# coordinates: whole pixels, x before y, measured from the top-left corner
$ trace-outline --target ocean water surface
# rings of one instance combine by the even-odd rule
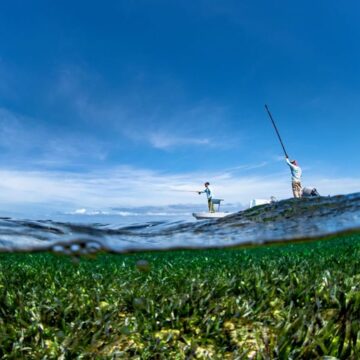
[[[174,211],[131,212],[120,209],[110,212],[89,212],[84,209],[79,209],[73,213],[55,214],[49,219],[19,219],[5,217],[0,219],[0,251],[51,251],[72,254],[85,254],[89,252],[105,251],[120,253],[132,251],[155,250],[186,248],[207,248],[265,244],[279,241],[286,242],[324,237],[347,232],[358,232],[360,228],[360,193],[330,197],[321,197],[309,199],[289,199],[233,213],[221,219],[215,220],[195,221],[190,212],[178,209]]]
[[[90,211],[79,209],[72,213],[53,215],[49,218],[9,217],[0,220],[0,359],[199,359],[203,360],[216,359],[360,359],[360,273],[360,193],[350,195],[309,199],[290,199],[237,212],[218,220],[196,221],[188,211],[145,211],[134,212],[117,209],[107,212]],[[287,246],[261,246],[281,242]],[[335,236],[330,240],[311,241]],[[312,240],[294,244],[300,240]]]

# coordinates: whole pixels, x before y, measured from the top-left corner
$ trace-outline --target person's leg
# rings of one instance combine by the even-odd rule
[[[302,187],[300,182],[293,182],[293,189],[294,197],[297,198],[301,198],[302,192]]]
[[[300,198],[301,196],[301,188],[302,190],[300,182],[293,181],[292,183],[292,187],[293,193],[294,198]]]
[[[208,199],[208,209],[210,213],[211,211],[211,209],[212,203],[210,199]]]
[[[299,181],[297,185],[298,187],[298,197],[301,198],[302,196],[302,186],[300,182]]]

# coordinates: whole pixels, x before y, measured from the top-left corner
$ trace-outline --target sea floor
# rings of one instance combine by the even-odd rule
[[[99,254],[93,258],[75,258],[47,253],[0,254],[0,358],[5,359],[316,359],[360,359],[360,234],[350,234],[345,236],[326,240],[251,248],[138,253],[121,255]]]

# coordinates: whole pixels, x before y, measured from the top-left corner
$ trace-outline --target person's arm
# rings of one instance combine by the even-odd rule
[[[286,161],[289,166],[293,169],[295,168],[295,165],[294,165],[290,162],[288,158],[286,158]]]

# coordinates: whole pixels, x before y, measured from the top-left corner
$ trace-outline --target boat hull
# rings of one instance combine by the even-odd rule
[[[215,219],[217,219],[222,218],[231,214],[232,213],[226,212],[217,212],[213,213],[207,212],[197,212],[199,213],[195,213],[191,214],[198,220]]]

